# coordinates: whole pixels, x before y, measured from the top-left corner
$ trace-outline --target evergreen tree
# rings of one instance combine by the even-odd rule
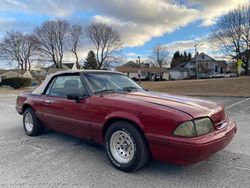
[[[179,50],[175,52],[172,59],[171,63],[171,67],[174,67],[178,65],[182,62],[182,55],[179,51]]]
[[[174,59],[177,59],[181,57],[179,50],[175,52],[173,56]]]
[[[188,62],[188,56],[186,51],[184,51],[183,56],[183,62]]]
[[[190,52],[188,54],[188,60],[189,62],[192,58],[192,56]]]
[[[90,50],[87,56],[86,60],[84,64],[84,68],[87,69],[98,69],[98,65],[94,51]]]
[[[184,62],[189,62],[192,58],[192,56],[190,52],[188,54],[185,50],[183,54],[178,50],[179,51],[176,51],[173,55],[172,61],[171,63],[171,67],[174,67]]]

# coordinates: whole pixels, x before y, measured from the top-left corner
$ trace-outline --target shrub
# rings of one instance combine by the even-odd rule
[[[2,85],[7,85],[14,88],[14,89],[18,89],[18,88],[31,86],[31,79],[29,78],[16,77],[12,78],[6,78],[2,80]]]

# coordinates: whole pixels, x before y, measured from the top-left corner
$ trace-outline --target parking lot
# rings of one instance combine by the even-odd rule
[[[186,166],[179,166],[152,161],[144,168],[137,172],[128,174],[117,170],[111,166],[102,147],[96,144],[91,143],[69,136],[50,131],[41,136],[35,137],[29,137],[25,135],[22,126],[22,116],[18,115],[15,110],[15,105],[16,95],[1,94],[0,97],[0,187],[158,187],[238,187],[250,187],[250,181],[250,98],[212,97],[205,97],[211,100],[216,101],[225,105],[230,118],[234,119],[238,126],[238,132],[231,144],[223,150],[219,152],[209,159],[194,165]]]

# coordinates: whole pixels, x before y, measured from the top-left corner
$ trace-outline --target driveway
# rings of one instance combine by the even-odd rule
[[[219,152],[209,159],[194,165],[186,166],[179,166],[157,162],[151,162],[144,168],[137,172],[129,174],[114,169],[108,161],[102,146],[91,143],[69,136],[57,133],[51,131],[41,136],[35,137],[29,137],[25,135],[22,126],[22,117],[15,112],[15,95],[2,94],[0,97],[0,187],[158,187],[190,187],[194,188],[207,187],[249,187],[250,183],[250,128],[249,124],[250,120],[250,99],[246,98],[240,98],[206,97],[209,99],[224,104],[230,117],[234,119],[238,125],[238,132],[231,144],[222,151]]]

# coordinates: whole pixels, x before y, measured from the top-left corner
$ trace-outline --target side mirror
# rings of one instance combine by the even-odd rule
[[[71,100],[75,100],[76,103],[80,103],[81,98],[80,98],[79,94],[68,94],[67,97],[67,99]]]

